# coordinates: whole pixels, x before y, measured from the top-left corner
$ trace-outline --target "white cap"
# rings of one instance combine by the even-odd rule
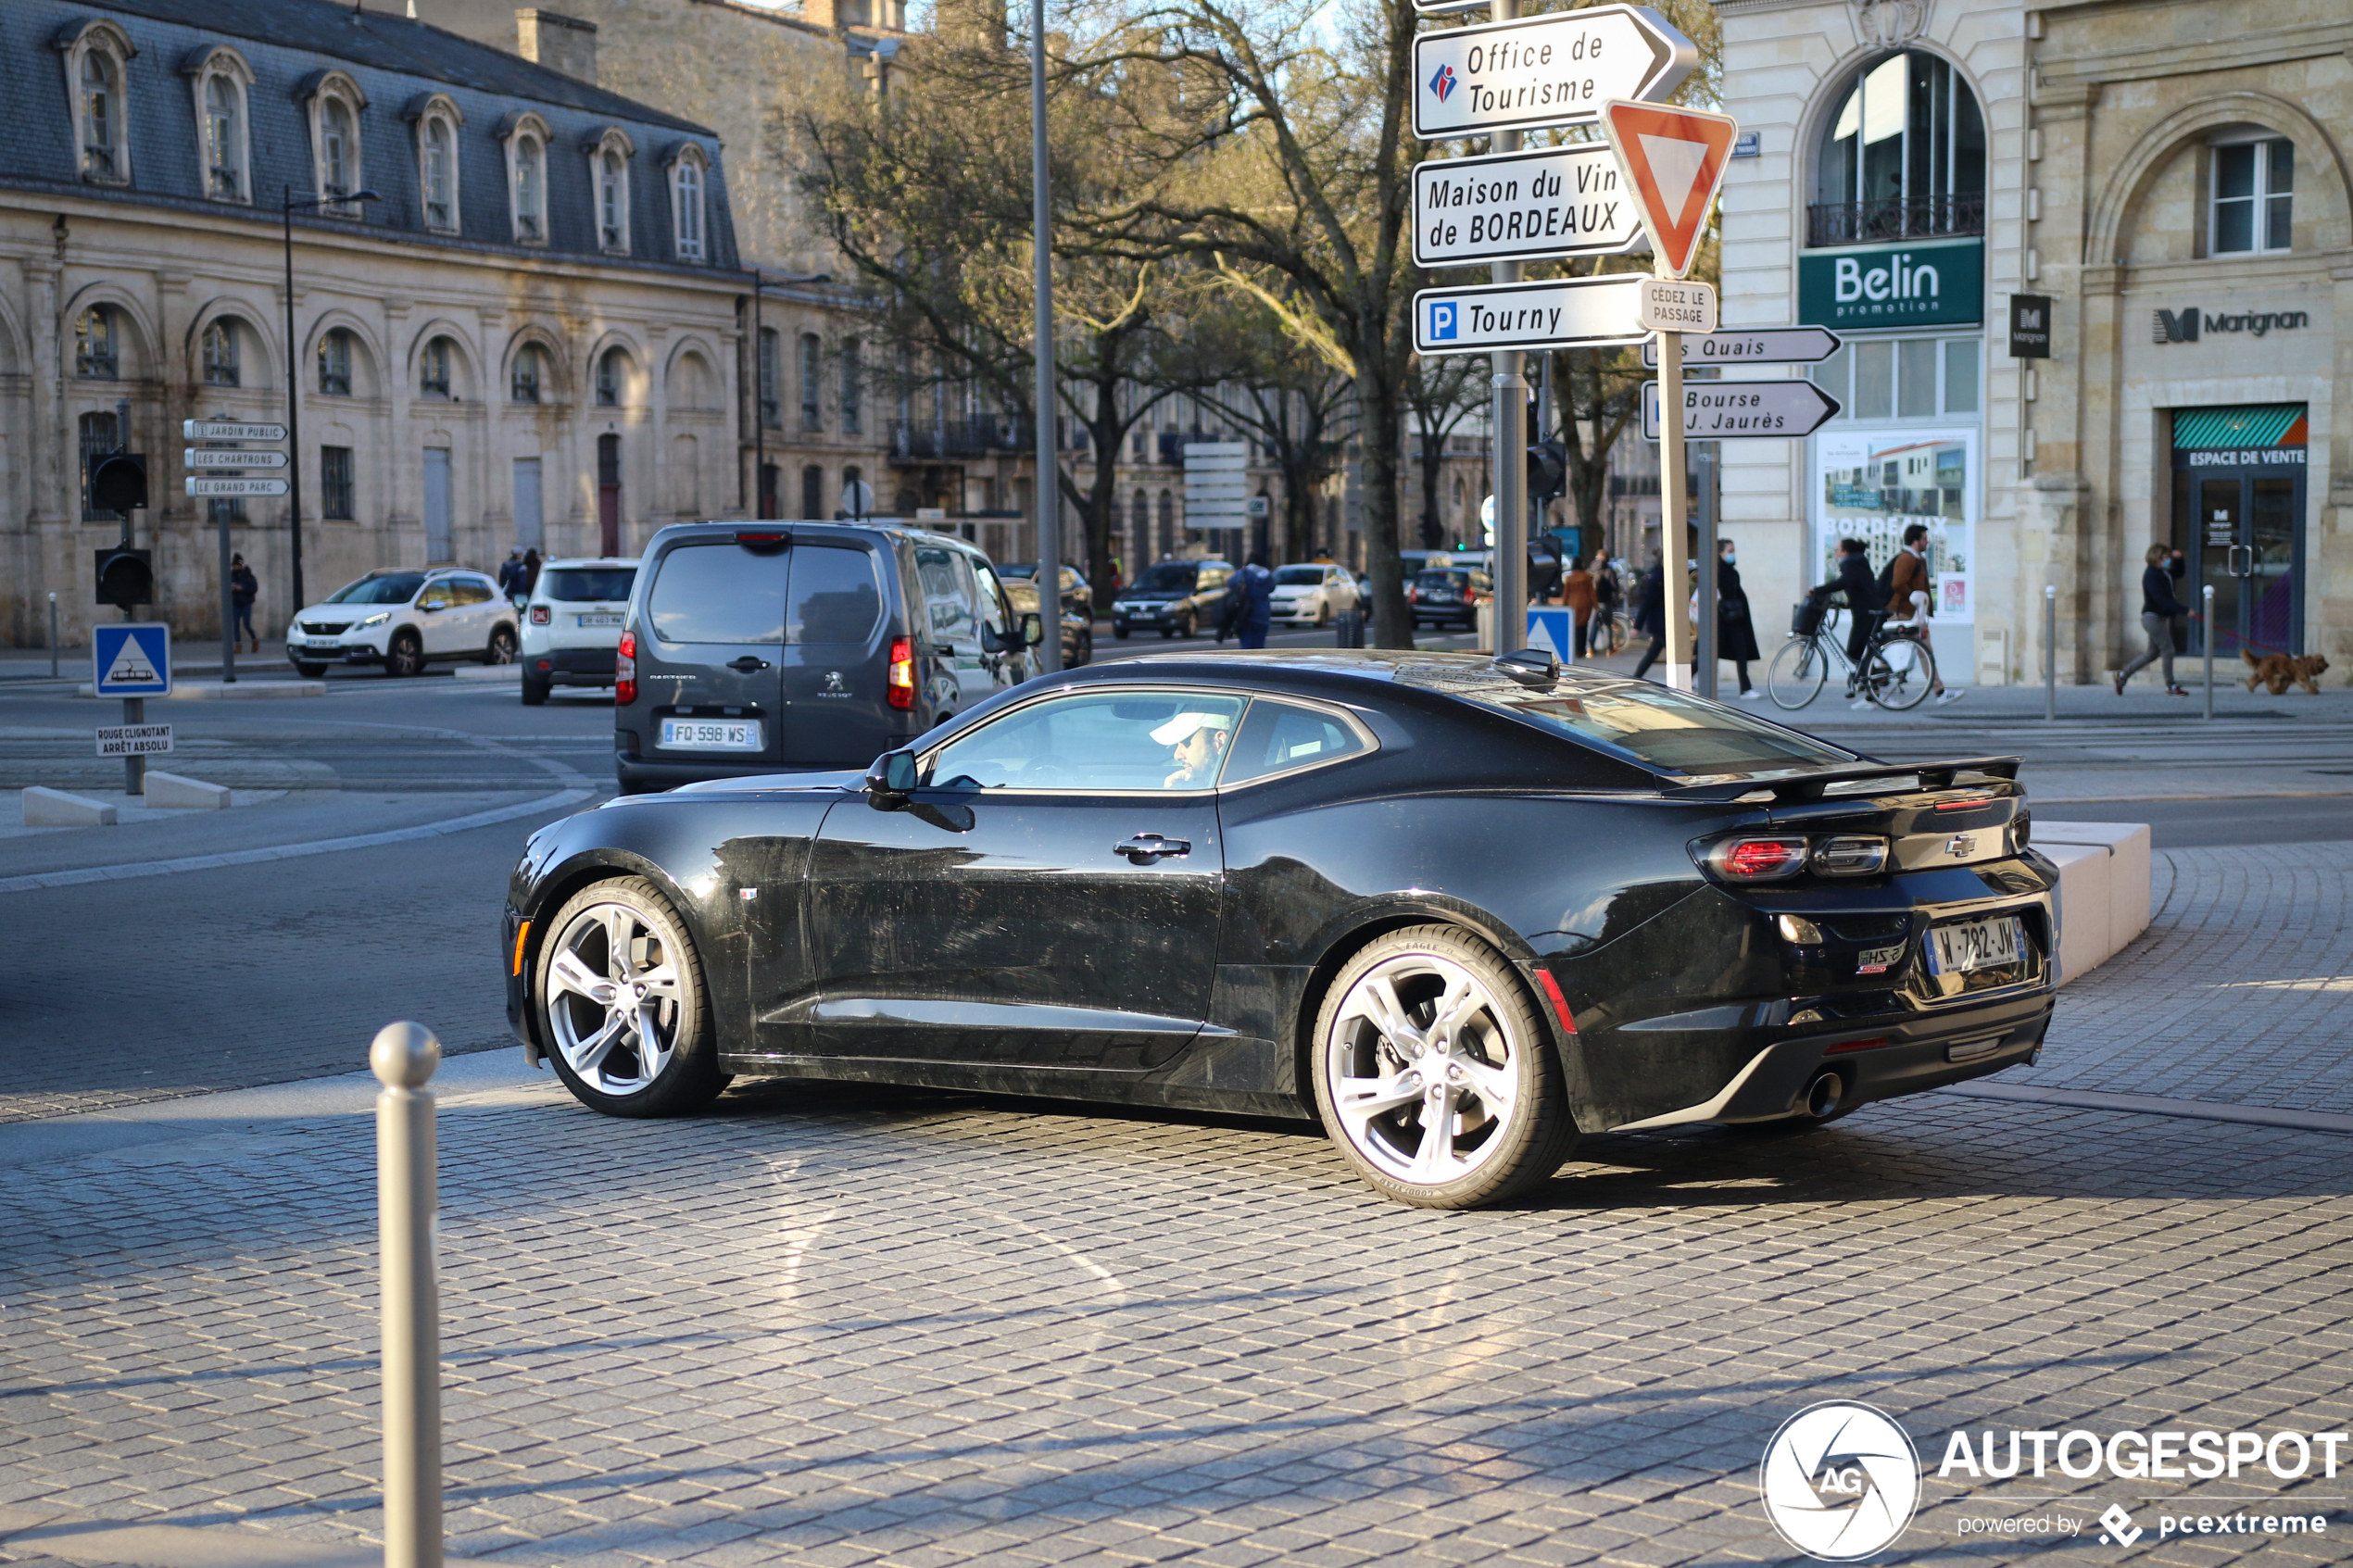
[[[1232,721],[1229,716],[1218,713],[1189,711],[1180,713],[1150,732],[1151,737],[1155,743],[1165,746],[1177,745],[1190,738],[1197,731],[1204,729],[1230,730]]]

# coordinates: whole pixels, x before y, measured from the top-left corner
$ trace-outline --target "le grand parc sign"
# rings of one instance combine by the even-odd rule
[[[1983,279],[1982,241],[1973,238],[1957,241],[1918,242],[1806,253],[1799,257],[1799,321],[1840,331],[1979,324],[1982,319]]]

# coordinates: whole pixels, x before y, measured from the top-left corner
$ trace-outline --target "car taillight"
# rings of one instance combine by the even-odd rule
[[[1463,593],[1463,602],[1467,605],[1475,605],[1477,601],[1475,589],[1467,588]]]
[[[536,625],[548,625],[551,621],[551,610],[547,605],[533,605],[530,609],[530,622]]]
[[[636,676],[635,658],[637,645],[634,632],[624,632],[621,636],[616,654],[615,702],[617,706],[628,706],[634,703],[636,694]]]
[[[1727,881],[1750,882],[1776,880],[1793,875],[1805,867],[1808,846],[1803,837],[1742,837],[1720,842],[1707,853],[1708,867]]]
[[[895,709],[909,709],[914,707],[916,692],[913,649],[912,639],[896,636],[891,642],[887,684],[887,696],[889,706]]]

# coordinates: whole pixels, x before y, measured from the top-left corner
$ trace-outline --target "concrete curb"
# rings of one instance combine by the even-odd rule
[[[522,671],[520,663],[511,662],[504,665],[456,665],[451,671],[459,681],[519,681]]]
[[[244,700],[247,699],[320,697],[326,696],[326,682],[321,681],[240,678],[237,682],[225,684],[218,680],[176,682],[170,697],[182,700]]]
[[[233,791],[227,787],[165,771],[149,771],[145,777],[145,798],[151,807],[167,809],[226,809],[233,805]]]
[[[80,827],[117,824],[119,812],[113,805],[45,786],[30,786],[22,789],[22,822],[29,827]]]

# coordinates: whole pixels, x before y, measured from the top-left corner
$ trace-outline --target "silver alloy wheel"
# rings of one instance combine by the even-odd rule
[[[594,1090],[622,1098],[649,1088],[672,1060],[682,1016],[679,975],[660,932],[624,903],[595,904],[576,914],[559,935],[547,972],[545,1000],[551,1041],[573,1073]]]
[[[1323,1047],[1325,1077],[1342,1135],[1356,1152],[1394,1180],[1429,1187],[1451,1183],[1479,1170],[1501,1148],[1519,1098],[1521,1075],[1503,1010],[1483,982],[1459,964],[1438,955],[1407,952],[1378,964],[1356,982],[1340,1005]]]

